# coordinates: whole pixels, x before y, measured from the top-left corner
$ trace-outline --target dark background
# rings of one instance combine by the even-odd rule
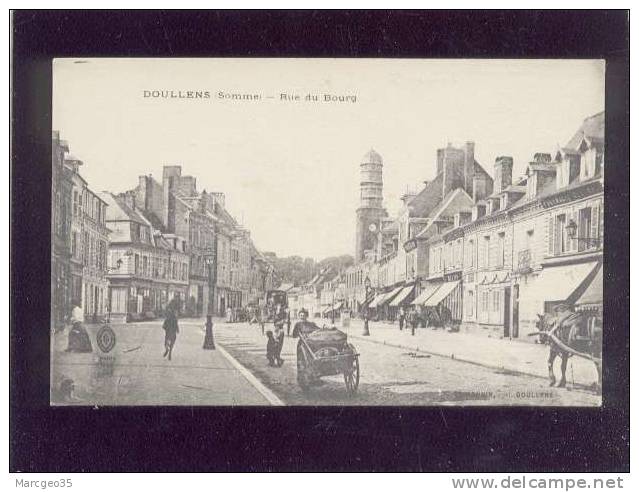
[[[623,11],[103,11],[13,11],[11,219],[10,420],[10,471],[40,472],[109,471],[429,471],[433,472],[528,471],[629,471],[629,13]],[[51,59],[60,56],[98,56],[161,57],[176,56],[294,57],[606,58],[606,245],[604,406],[600,409],[538,408],[189,408],[167,407],[125,408],[49,408],[49,343],[51,124]]]

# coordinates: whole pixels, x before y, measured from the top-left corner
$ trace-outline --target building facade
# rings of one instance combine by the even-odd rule
[[[527,166],[525,176],[512,183],[512,158],[498,157],[495,164],[495,191],[482,200],[476,201],[470,210],[471,221],[448,229],[431,248],[442,252],[431,263],[443,261],[443,271],[461,271],[463,298],[462,330],[483,332],[502,338],[534,341],[528,334],[536,332],[537,315],[551,312],[559,303],[579,307],[580,297],[596,279],[601,282],[603,242],[604,113],[586,119],[570,141],[553,155],[539,152]],[[429,268],[433,274],[442,269],[439,263]],[[463,240],[463,254],[458,248]],[[601,285],[594,289],[601,293]]]
[[[72,180],[69,172],[65,166],[65,156],[69,150],[67,142],[60,138],[59,132],[55,131],[52,134],[52,185],[51,230],[51,320],[52,326],[57,327],[64,325],[66,317],[70,314],[73,305],[71,278],[71,234]]]
[[[104,192],[101,197],[108,205],[106,223],[111,232],[108,257],[109,301],[109,310],[112,321],[137,321],[143,319],[150,319],[163,314],[169,301],[176,299],[182,311],[185,309],[188,291],[189,273],[189,257],[186,239],[174,234],[164,233],[153,228],[151,221],[136,206],[131,194],[114,195]]]
[[[495,160],[492,176],[475,160],[473,141],[458,147],[450,145],[437,151],[437,175],[418,192],[404,194],[399,214],[394,219],[380,214],[376,219],[374,249],[357,249],[356,264],[343,274],[346,304],[375,319],[393,320],[400,305],[414,306],[426,318],[429,311],[441,319],[446,318],[462,331],[488,334],[493,337],[533,341],[538,315],[551,312],[559,304],[568,304],[578,308],[588,296],[588,306],[601,306],[601,287],[602,272],[603,237],[604,112],[586,119],[568,143],[553,154],[537,153],[528,165],[524,176],[513,180],[513,158],[499,155]],[[361,179],[376,208],[381,202],[381,158],[365,158],[368,179]],[[361,238],[364,230],[358,226],[356,235]],[[374,295],[366,296],[365,283]],[[332,296],[325,288],[325,299]]]
[[[185,304],[185,315],[200,316],[207,314],[223,316],[229,308],[242,308],[264,297],[264,288],[272,284],[272,269],[255,248],[249,231],[238,223],[225,207],[225,195],[219,192],[198,191],[195,177],[182,174],[182,166],[172,165],[163,167],[162,184],[149,176],[140,176],[138,187],[127,193],[157,231],[187,239],[189,259],[189,284]]]
[[[91,190],[80,174],[80,167],[84,164],[80,160],[71,155],[66,155],[65,166],[71,177],[72,183],[71,236],[71,283],[72,297],[84,311],[85,320],[96,322],[105,318],[108,310],[108,295],[107,258],[109,243],[109,231],[106,225],[106,217],[107,205],[101,197]]]

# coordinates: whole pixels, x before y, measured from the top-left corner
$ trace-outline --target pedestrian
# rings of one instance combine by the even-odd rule
[[[283,348],[284,340],[284,335],[283,324],[279,323],[275,325],[274,338],[276,342],[275,354],[274,355],[275,361],[278,367],[282,366],[284,361],[281,357],[281,352]]]
[[[287,306],[286,310],[286,314],[287,332],[287,336],[289,336],[290,338],[291,322],[291,316],[289,308]]]
[[[172,353],[179,330],[177,314],[177,310],[175,305],[172,301],[167,307],[167,311],[163,326],[165,333],[165,351],[163,357],[167,357],[171,361]]]
[[[414,305],[410,310],[408,314],[409,318],[408,318],[411,328],[411,335],[414,336],[415,334],[415,330],[417,326],[417,316],[416,311]]]
[[[70,321],[72,325],[68,335],[68,346],[66,350],[68,352],[87,353],[92,352],[92,347],[88,333],[84,325],[84,315],[79,301],[75,301],[70,317]]]
[[[271,330],[267,330],[266,333],[267,338],[266,357],[268,361],[268,365],[272,367],[275,366],[275,362],[277,347],[277,343],[275,339]]]
[[[261,311],[260,317],[259,320],[261,328],[261,332],[263,336],[264,334],[265,326],[265,322],[268,317],[268,311],[266,306],[264,306]]]
[[[399,328],[401,332],[403,330],[404,322],[406,317],[404,307],[403,309],[403,306],[399,308],[399,317],[398,315],[399,323]]]

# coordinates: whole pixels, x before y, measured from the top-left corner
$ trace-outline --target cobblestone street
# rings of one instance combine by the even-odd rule
[[[305,405],[475,405],[596,406],[600,404],[600,396],[588,390],[571,388],[565,389],[548,387],[548,379],[514,373],[507,370],[494,369],[414,350],[408,350],[353,336],[351,340],[360,353],[361,378],[358,395],[347,397],[343,378],[339,376],[322,379],[326,383],[305,394],[300,390],[296,380],[296,352],[297,339],[286,337],[282,356],[286,363],[280,368],[268,366],[265,356],[266,338],[262,336],[259,325],[238,324],[217,324],[215,328],[216,342],[223,345],[238,361],[244,365],[287,404]],[[358,327],[349,329],[359,335]],[[538,362],[545,367],[545,358]]]

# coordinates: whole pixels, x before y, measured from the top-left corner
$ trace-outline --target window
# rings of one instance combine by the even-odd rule
[[[496,290],[492,291],[492,311],[495,312],[499,312],[500,302],[500,292],[499,290]]]
[[[471,318],[474,314],[474,291],[467,291],[466,302],[466,315]]]
[[[139,267],[140,259],[139,254],[135,254],[134,263],[134,273],[137,275],[139,272]]]
[[[74,191],[73,196],[73,213],[75,217],[77,217],[79,213],[79,193],[76,191]]]
[[[555,243],[554,248],[555,254],[561,254],[566,252],[568,248],[567,247],[566,217],[566,214],[561,214],[556,217],[555,228]]]
[[[488,268],[490,265],[490,236],[484,236],[483,241],[483,267]]]
[[[468,243],[468,255],[467,253],[468,259],[468,265],[471,267],[475,266],[474,265],[474,255],[475,257],[474,251],[475,247],[474,240],[470,239]]]
[[[592,224],[592,209],[590,207],[579,210],[578,238],[590,238],[591,234]],[[592,246],[592,242],[587,240],[578,240],[578,251],[583,251],[587,249]]]
[[[148,274],[148,258],[147,256],[143,256],[142,263],[142,274],[143,276],[147,276]]]
[[[530,250],[532,249],[533,240],[534,236],[534,229],[529,229],[531,230],[526,231],[525,242],[525,249]]]
[[[78,233],[74,232],[72,234],[71,253],[73,257],[77,257],[77,252],[78,254],[77,247],[77,234]]]
[[[497,257],[496,266],[500,268],[504,266],[505,246],[505,234],[506,233],[502,232],[498,234],[497,251]]]

